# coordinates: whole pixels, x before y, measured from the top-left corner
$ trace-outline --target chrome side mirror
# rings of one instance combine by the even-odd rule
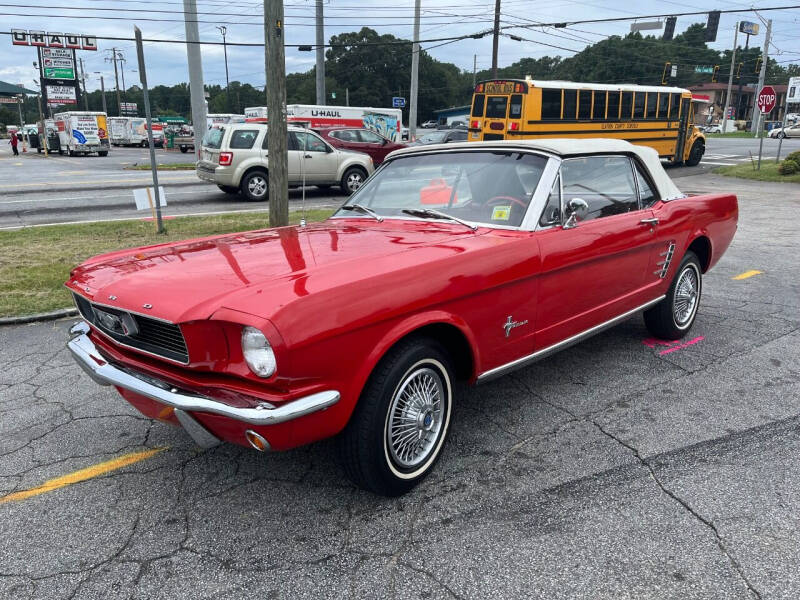
[[[565,213],[567,217],[562,228],[567,229],[576,227],[579,219],[583,219],[588,212],[588,205],[586,201],[580,198],[572,198],[567,204]]]

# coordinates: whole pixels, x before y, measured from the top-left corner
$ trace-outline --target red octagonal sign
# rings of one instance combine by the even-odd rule
[[[770,113],[774,108],[776,104],[776,92],[772,86],[764,86],[758,94],[757,105],[761,113]]]

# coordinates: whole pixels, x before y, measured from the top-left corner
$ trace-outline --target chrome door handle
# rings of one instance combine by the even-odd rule
[[[646,218],[648,219],[644,219],[640,220],[640,224],[643,224],[653,226],[658,224],[660,219],[656,218]]]

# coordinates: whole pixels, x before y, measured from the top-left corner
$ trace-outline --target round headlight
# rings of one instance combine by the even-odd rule
[[[274,374],[276,370],[276,359],[273,351],[267,339],[261,331],[253,327],[248,326],[243,329],[241,343],[244,358],[252,372],[261,377],[268,377]]]

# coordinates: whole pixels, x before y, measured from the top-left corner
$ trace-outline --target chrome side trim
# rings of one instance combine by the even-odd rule
[[[605,322],[601,323],[552,345],[520,358],[482,373],[477,377],[477,383],[483,383],[501,376],[516,369],[521,368],[575,344],[604,330],[611,327],[637,313],[648,308],[664,299],[664,294],[640,306],[626,312]]]
[[[131,371],[123,370],[109,363],[104,359],[88,336],[89,326],[84,322],[79,322],[70,329],[71,340],[67,344],[69,350],[80,367],[96,382],[101,385],[114,385],[144,396],[168,406],[188,412],[195,411],[221,415],[251,425],[273,425],[295,419],[327,408],[337,403],[340,398],[340,392],[333,390],[320,392],[288,402],[278,407],[265,403],[253,408],[238,408],[209,398],[180,391],[143,373],[138,377]],[[163,386],[154,384],[161,382]]]

